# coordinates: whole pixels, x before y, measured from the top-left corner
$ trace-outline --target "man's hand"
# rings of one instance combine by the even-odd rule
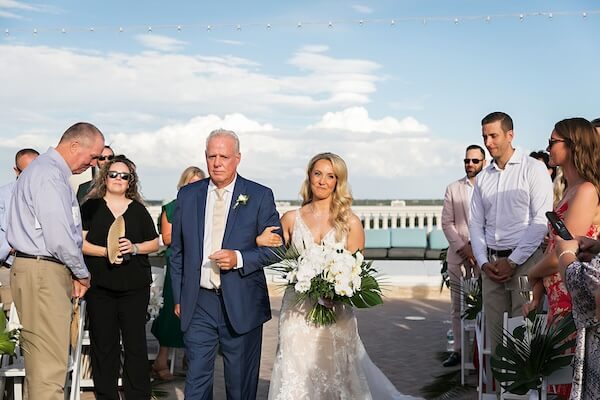
[[[180,318],[181,308],[180,309],[180,304],[175,304],[174,309],[174,314],[179,318]]]
[[[464,259],[471,260],[469,259],[474,259],[474,257],[470,243],[468,243],[461,248],[462,249],[457,250],[457,253]]]
[[[221,270],[230,270],[237,266],[237,253],[233,250],[223,249],[217,251],[208,257],[210,260],[215,262],[217,266]]]
[[[499,277],[497,274],[497,269],[495,264],[497,264],[494,262],[490,262],[483,264],[483,265],[481,269],[485,274],[488,278],[495,282],[499,282]]]
[[[87,278],[78,278],[80,279],[74,278],[73,280],[72,297],[75,298],[82,298],[90,287],[90,279],[89,277]]]
[[[497,272],[498,277],[501,278],[499,282],[503,283],[509,281],[515,273],[515,269],[512,267],[508,261],[508,258],[500,258],[496,261],[495,265]]]

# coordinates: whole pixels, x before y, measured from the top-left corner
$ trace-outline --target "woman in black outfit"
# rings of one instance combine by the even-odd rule
[[[148,254],[158,250],[158,236],[152,219],[142,202],[138,189],[138,181],[135,164],[123,156],[117,156],[102,168],[86,202],[82,205],[83,249],[86,264],[91,274],[91,287],[86,295],[90,335],[92,372],[96,399],[119,400],[117,383],[120,363],[120,337],[122,337],[124,354],[123,381],[125,396],[128,400],[141,399],[146,400],[150,398],[151,391],[145,327],[151,280],[151,271]],[[119,256],[114,265],[108,260],[107,235],[112,222],[121,214],[124,218],[126,230],[125,236],[119,240]]]

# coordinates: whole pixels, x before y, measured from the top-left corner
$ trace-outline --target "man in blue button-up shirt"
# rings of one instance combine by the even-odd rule
[[[0,187],[0,285],[0,301],[3,305],[6,311],[12,302],[12,296],[10,292],[10,281],[9,268],[12,263],[9,257],[11,248],[6,238],[7,222],[7,214],[14,187],[16,182],[14,181]],[[13,168],[17,178],[21,173],[39,154],[35,149],[26,148],[18,151],[15,156],[15,165]]]
[[[21,335],[25,348],[24,355],[28,392],[31,399],[64,399],[64,387],[68,362],[69,330],[71,319],[71,297],[79,298],[83,296],[90,284],[90,276],[83,259],[81,219],[78,202],[68,180],[71,175],[81,173],[91,166],[95,166],[104,146],[104,137],[96,127],[88,123],[77,123],[65,131],[58,145],[38,157],[20,176],[15,186],[9,210],[7,236],[9,244],[17,252],[11,270],[11,290],[23,329]]]

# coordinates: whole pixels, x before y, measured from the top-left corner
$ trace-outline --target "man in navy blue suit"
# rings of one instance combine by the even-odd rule
[[[176,314],[180,317],[188,363],[185,391],[186,399],[212,399],[214,363],[218,344],[223,352],[227,400],[256,399],[261,352],[262,325],[272,317],[263,266],[272,263],[273,253],[269,248],[256,247],[256,237],[268,226],[280,226],[272,191],[268,188],[239,176],[236,171],[241,158],[238,136],[233,131],[217,130],[210,133],[206,142],[206,161],[210,178],[182,187],[178,195],[172,227],[171,273]]]

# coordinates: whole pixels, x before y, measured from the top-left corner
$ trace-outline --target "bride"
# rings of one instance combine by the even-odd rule
[[[316,326],[306,321],[306,313],[315,305],[308,300],[298,303],[293,287],[288,287],[283,298],[279,322],[279,342],[269,390],[269,400],[338,400],[342,399],[357,400],[412,399],[413,397],[400,394],[383,373],[371,362],[358,335],[357,322],[351,307],[338,303],[330,304],[336,310],[336,322],[329,326]],[[313,157],[309,163],[306,178],[300,190],[303,200],[301,209],[285,213],[281,219],[285,244],[293,243],[298,250],[321,243],[342,243],[351,253],[364,248],[364,231],[360,220],[351,210],[352,197],[347,184],[347,169],[344,161],[337,155],[330,153],[321,153]],[[276,228],[269,227],[256,239],[259,246],[280,246],[280,236],[272,231]]]

